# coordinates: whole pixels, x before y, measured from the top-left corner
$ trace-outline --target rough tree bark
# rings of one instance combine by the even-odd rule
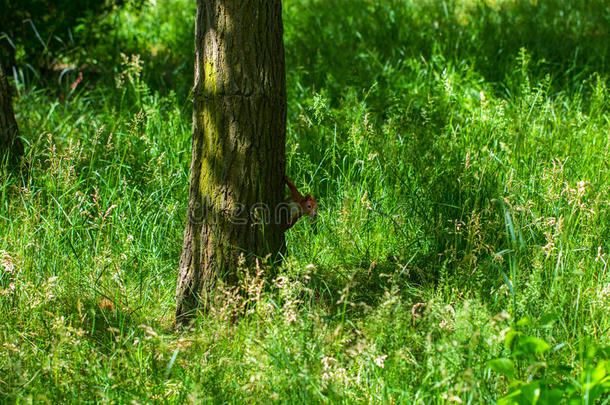
[[[230,286],[238,283],[238,263],[242,255],[250,265],[256,257],[274,256],[284,249],[284,228],[273,214],[284,198],[286,102],[282,12],[280,0],[197,0],[195,47],[194,124],[189,209],[176,293],[177,303],[176,324],[186,324],[195,310],[207,310],[212,302],[215,284],[220,279]]]
[[[23,147],[21,142],[18,137],[18,127],[16,122],[12,105],[12,100],[11,93],[2,64],[0,62],[0,159],[9,152],[14,157],[21,155],[23,151]]]

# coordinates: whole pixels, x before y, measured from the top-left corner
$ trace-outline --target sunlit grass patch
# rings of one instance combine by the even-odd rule
[[[605,349],[587,350],[609,342],[610,258],[609,178],[610,118],[608,99],[607,40],[607,15],[603,2],[528,2],[378,2],[352,0],[339,7],[336,1],[285,2],[285,17],[289,107],[287,172],[300,188],[319,195],[319,219],[303,219],[287,233],[288,257],[272,278],[265,277],[266,267],[243,269],[241,289],[220,291],[230,298],[186,330],[173,331],[174,293],[186,211],[191,128],[190,87],[192,3],[163,2],[117,11],[116,39],[125,58],[100,82],[85,82],[62,101],[52,91],[21,88],[15,105],[26,147],[27,172],[0,168],[0,395],[12,401],[55,402],[221,402],[378,403],[491,402],[516,391],[520,380],[552,389],[586,378],[604,359]],[[505,337],[515,331],[545,349],[523,353]]]

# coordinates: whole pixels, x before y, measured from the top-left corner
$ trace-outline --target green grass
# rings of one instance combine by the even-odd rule
[[[200,318],[189,331],[173,332],[174,291],[185,221],[190,160],[193,6],[186,0],[115,11],[110,17],[113,53],[102,47],[87,51],[100,62],[128,54],[124,64],[105,66],[101,76],[90,73],[73,93],[68,88],[75,72],[58,89],[39,89],[23,81],[15,105],[30,171],[0,170],[0,402],[250,403],[492,403],[507,393],[514,381],[543,381],[550,389],[591,374],[591,365],[602,365],[610,335],[610,256],[610,67],[610,12],[604,1],[415,1],[317,0],[284,2],[288,97],[288,172],[300,188],[320,195],[320,217],[316,224],[305,218],[287,234],[288,256],[276,280],[264,279],[261,269],[248,269],[243,296],[231,296],[226,305]],[[525,357],[503,337],[515,331],[547,341],[550,349]],[[490,360],[506,357],[515,360],[515,376],[509,379],[487,366]],[[588,403],[586,382],[576,403]],[[237,322],[230,321],[241,307],[247,313]],[[597,402],[608,404],[609,388]]]

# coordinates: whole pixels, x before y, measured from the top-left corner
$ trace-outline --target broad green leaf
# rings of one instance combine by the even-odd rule
[[[515,374],[515,369],[513,361],[509,359],[505,358],[499,358],[488,361],[487,364],[489,368],[497,373],[504,375],[508,377],[513,377]]]
[[[523,395],[520,389],[517,390],[509,393],[505,396],[497,400],[497,405],[512,405],[521,403],[523,399]]]
[[[604,346],[600,347],[597,347],[597,352],[599,356],[603,359],[607,359],[610,360],[610,346]]]
[[[546,403],[553,404],[557,404],[561,403],[564,393],[561,389],[554,389],[550,390],[546,390],[544,393],[544,399]]]
[[[604,378],[608,376],[608,364],[606,360],[601,360],[597,365],[592,375],[592,380],[596,382],[597,383],[601,382]]]
[[[516,324],[518,326],[526,326],[532,324],[531,319],[529,316],[525,316],[519,320]]]
[[[540,399],[542,392],[544,388],[539,381],[535,381],[531,383],[521,387],[523,394],[528,403],[532,404],[536,404]]]
[[[519,338],[518,343],[519,348],[525,353],[543,353],[551,349],[548,343],[541,339],[529,336],[524,336]]]
[[[522,333],[514,330],[515,329],[511,329],[506,333],[504,343],[505,347],[512,350],[512,343],[514,339],[518,336],[522,335]]]

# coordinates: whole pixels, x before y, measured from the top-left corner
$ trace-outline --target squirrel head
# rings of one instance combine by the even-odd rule
[[[311,194],[307,194],[301,203],[301,206],[303,210],[303,215],[308,215],[312,217],[316,217],[317,215],[317,210],[318,210],[316,198],[315,196],[311,196]]]

